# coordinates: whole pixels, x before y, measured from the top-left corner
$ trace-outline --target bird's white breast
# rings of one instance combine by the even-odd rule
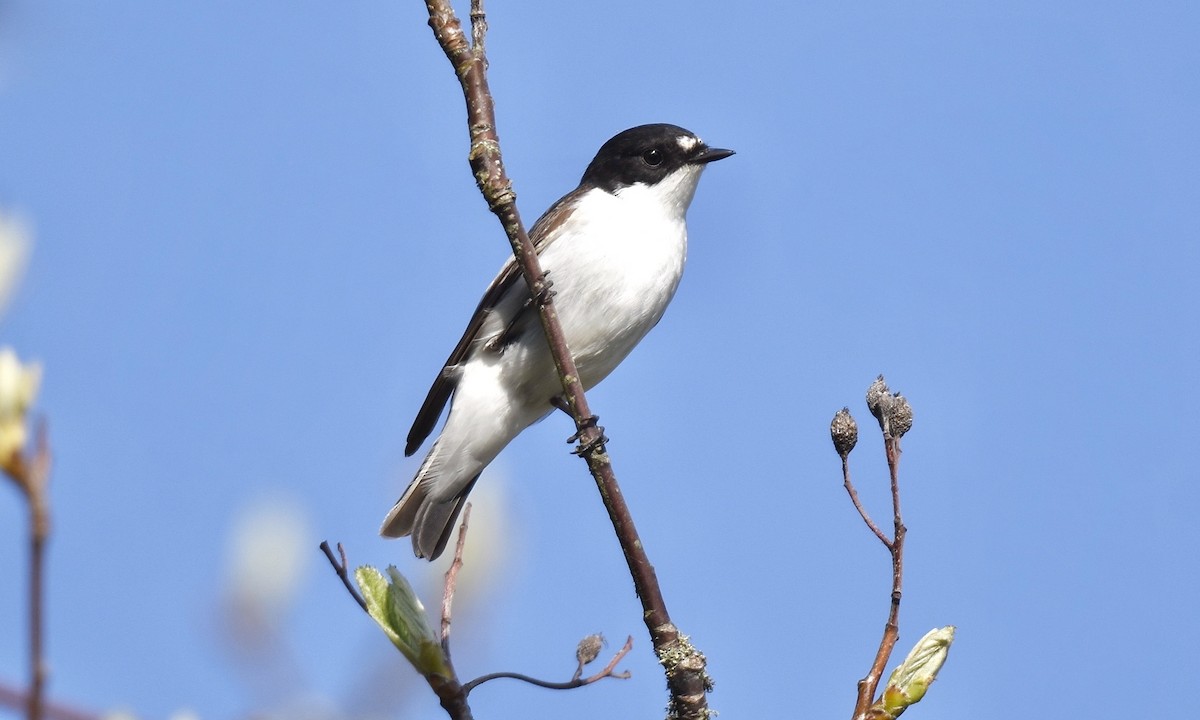
[[[582,195],[566,229],[541,254],[542,266],[549,270],[560,320],[585,386],[595,385],[616,367],[662,316],[678,286],[684,266],[687,242],[685,214],[690,195],[681,203],[663,202],[663,188],[633,185],[613,195],[597,188]]]

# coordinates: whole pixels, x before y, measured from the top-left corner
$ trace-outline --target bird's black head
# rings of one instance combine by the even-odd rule
[[[679,126],[668,124],[648,124],[625,130],[604,143],[584,173],[581,184],[597,187],[609,192],[638,183],[654,185],[678,170],[690,166],[698,166],[724,158],[735,153],[731,150],[709,147],[694,134]]]

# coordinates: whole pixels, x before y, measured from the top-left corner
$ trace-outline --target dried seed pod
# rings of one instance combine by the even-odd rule
[[[911,429],[913,422],[913,411],[911,406],[907,400],[902,394],[897,393],[893,398],[890,416],[890,431],[893,437],[900,438]]]
[[[833,443],[838,454],[844,458],[852,451],[856,444],[858,433],[857,424],[847,408],[843,408],[836,413],[831,423],[830,430]]]
[[[882,430],[887,433],[886,424],[892,402],[892,396],[882,374],[869,386],[866,395],[866,402],[869,410],[879,423]]]
[[[581,668],[586,665],[594,661],[598,656],[605,642],[604,638],[602,634],[593,634],[587,636],[580,641],[577,647],[576,656]]]

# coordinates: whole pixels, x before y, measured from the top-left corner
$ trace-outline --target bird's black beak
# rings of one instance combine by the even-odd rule
[[[712,148],[707,146],[703,146],[689,161],[694,164],[705,164],[726,158],[735,154],[734,150],[719,148]]]

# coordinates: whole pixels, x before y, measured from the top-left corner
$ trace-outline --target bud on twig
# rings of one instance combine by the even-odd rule
[[[23,450],[27,439],[26,416],[37,394],[41,376],[41,368],[37,363],[22,364],[13,350],[6,347],[0,350],[0,463],[7,464],[13,454]]]
[[[906,708],[922,699],[944,663],[954,637],[955,626],[948,626],[932,630],[919,640],[902,663],[892,673],[882,695],[873,707],[870,717],[893,718],[901,714]]]
[[[911,406],[903,395],[891,392],[884,379],[882,374],[870,386],[866,394],[866,400],[869,410],[879,423],[881,429],[885,435],[897,439],[901,437],[911,429],[913,421],[913,412]]]
[[[852,451],[856,444],[858,433],[857,424],[847,408],[843,408],[836,413],[831,423],[830,430],[834,446],[839,455],[844,458]]]
[[[415,669],[424,676],[438,675],[444,678],[454,677],[448,661],[429,622],[425,609],[405,577],[393,566],[387,567],[387,577],[374,567],[362,566],[355,571],[355,578],[366,604],[366,610]]]
[[[893,398],[890,419],[890,426],[892,437],[899,438],[911,429],[913,421],[913,414],[912,407],[904,396],[898,393]]]
[[[598,656],[602,648],[606,644],[602,634],[592,634],[582,639],[577,646],[576,656],[581,668],[594,661]]]
[[[891,397],[889,389],[881,373],[869,387],[866,394],[866,401],[869,411],[879,422],[882,429],[887,430],[884,426],[886,417],[891,405]]]

